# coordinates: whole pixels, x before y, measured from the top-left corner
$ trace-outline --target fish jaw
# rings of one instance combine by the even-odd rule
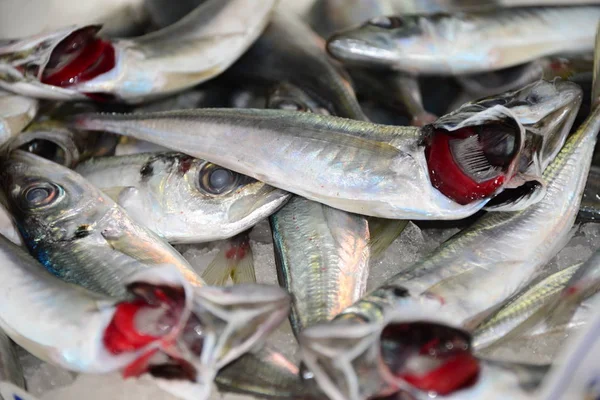
[[[196,362],[200,369],[207,371],[216,371],[235,359],[264,342],[267,336],[285,320],[289,311],[291,301],[289,294],[279,287],[266,285],[252,284],[241,284],[227,287],[204,287],[194,289],[194,304],[191,310],[197,317],[203,327],[204,337],[202,351]]]

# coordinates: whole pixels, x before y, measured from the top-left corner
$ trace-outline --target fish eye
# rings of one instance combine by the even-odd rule
[[[200,172],[199,183],[200,189],[203,191],[213,195],[220,195],[228,193],[234,190],[237,186],[239,179],[239,174],[219,166],[209,163],[204,166]]]
[[[393,29],[402,27],[404,24],[401,18],[384,16],[380,16],[371,19],[368,23],[373,26],[385,29]]]
[[[28,186],[23,190],[21,192],[21,204],[27,209],[33,209],[45,207],[51,205],[57,201],[62,197],[63,191],[59,186],[48,182],[38,182]]]
[[[54,142],[49,140],[41,139],[35,139],[21,146],[20,149],[37,155],[41,157],[62,165],[67,165],[67,158],[66,151],[60,146]]]

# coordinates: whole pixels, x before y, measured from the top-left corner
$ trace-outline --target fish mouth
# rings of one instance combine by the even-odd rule
[[[80,154],[77,146],[73,138],[73,134],[66,128],[58,128],[58,130],[28,131],[22,133],[9,143],[9,150],[12,151],[19,149],[39,156],[64,166],[71,167],[80,159]]]
[[[34,93],[39,96],[40,92],[49,98],[71,98],[79,93],[71,87],[95,78],[113,69],[116,64],[115,49],[111,42],[98,38],[97,33],[102,27],[98,25],[91,25],[52,32],[6,43],[0,44],[0,65],[4,65],[8,72],[4,73],[2,85],[10,89],[12,85],[18,85],[26,95]]]
[[[329,54],[340,61],[350,64],[368,66],[387,66],[391,64],[394,56],[392,52],[371,43],[367,40],[362,38],[352,36],[347,33],[340,33],[332,36],[327,42],[326,47]]]
[[[470,336],[464,331],[436,322],[412,320],[414,321],[391,321],[386,324],[360,323],[344,321],[334,324],[323,324],[306,329],[301,335],[301,349],[303,359],[323,391],[331,398],[337,400],[348,399],[355,400],[378,396],[386,396],[404,389],[411,391],[417,390],[445,395],[468,386],[476,380],[479,372],[479,362],[471,353]]]
[[[245,353],[262,342],[269,334],[285,320],[289,311],[291,302],[289,294],[279,287],[266,285],[252,284],[246,284],[227,287],[204,287],[195,289],[194,304],[192,311],[201,324],[203,331],[202,350],[200,356],[200,361],[204,368],[216,371]]]
[[[230,223],[237,222],[249,218],[253,220],[259,220],[267,217],[271,215],[283,206],[290,198],[291,194],[285,191],[260,182],[256,182],[262,185],[258,192],[249,196],[245,196],[234,202],[228,210],[227,217]],[[248,227],[242,228],[247,229]]]

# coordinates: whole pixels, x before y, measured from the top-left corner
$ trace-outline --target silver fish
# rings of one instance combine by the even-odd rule
[[[91,290],[119,297],[125,295],[125,288],[120,284],[124,278],[137,270],[160,265],[175,265],[182,274],[193,286],[203,286],[203,282],[183,257],[164,241],[147,229],[137,224],[117,205],[106,195],[74,171],[30,153],[17,150],[4,161],[2,182],[9,209],[16,222],[25,243],[36,258],[53,274],[69,282],[81,285]]]
[[[537,93],[524,102],[510,104],[510,96],[500,98],[496,104],[491,98],[438,120],[432,129],[387,126],[323,115],[280,110],[253,110],[209,109],[126,115],[85,114],[77,117],[73,123],[79,129],[109,131],[157,143],[196,157],[201,157],[222,166],[301,196],[348,212],[391,219],[459,219],[471,215],[486,205],[490,198],[502,190],[516,174],[525,142],[525,133],[521,120],[538,127],[543,137],[565,137],[549,133],[563,131],[578,103],[581,91],[572,83],[558,81],[525,88],[518,96]],[[457,178],[448,176],[453,170],[474,186],[452,184]],[[454,134],[466,139],[452,141],[456,151],[451,151],[447,143]],[[498,156],[493,166],[486,151]],[[455,170],[447,159],[454,160],[460,167]],[[426,156],[426,148],[435,149]],[[248,151],[248,143],[252,143],[252,151]],[[521,186],[527,178],[515,185]],[[527,160],[535,158],[525,154]]]
[[[11,94],[6,92],[0,91],[0,145],[5,143],[18,134],[33,120],[37,113],[38,109],[38,101],[27,97]]]
[[[327,47],[331,55],[345,63],[389,68],[416,74],[457,75],[484,72],[518,65],[546,56],[562,53],[592,52],[595,25],[600,15],[600,7],[583,7],[570,7],[505,9],[484,13],[420,16],[377,17],[358,28],[336,34],[329,39]],[[520,32],[518,43],[511,39],[516,31]],[[572,29],[577,25],[582,29]]]
[[[250,3],[242,0],[208,0],[177,23],[161,30],[134,39],[105,40],[96,36],[99,26],[89,26],[70,28],[30,37],[0,43],[0,86],[16,93],[40,98],[69,100],[84,99],[89,96],[95,99],[113,99],[133,103],[138,103],[177,92],[213,78],[231,65],[252,43],[261,33],[277,0],[262,0]]]
[[[280,208],[290,198],[288,193],[206,161],[178,153],[169,152],[95,158],[77,166],[76,171],[115,200],[133,220],[151,230],[171,243],[197,243],[229,238],[248,229]]]
[[[547,187],[545,196],[537,203],[519,212],[489,213],[472,225],[446,242],[426,258],[391,278],[372,293],[342,313],[338,322],[307,329],[300,336],[304,358],[322,387],[333,398],[358,398],[379,393],[386,383],[398,386],[406,384],[400,372],[408,366],[395,355],[389,359],[378,349],[402,345],[406,339],[397,334],[380,339],[379,332],[386,329],[386,309],[406,319],[423,315],[429,318],[445,319],[458,326],[467,327],[474,325],[538,275],[542,266],[565,244],[576,216],[600,125],[600,108],[596,107],[583,125],[570,137],[542,175]],[[353,336],[355,340],[333,358],[321,349],[343,336]],[[352,365],[380,365],[379,371],[366,376]],[[364,354],[359,353],[359,349],[369,349],[370,358],[363,362]]]

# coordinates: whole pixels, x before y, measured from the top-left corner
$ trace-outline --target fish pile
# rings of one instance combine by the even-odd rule
[[[13,224],[0,233],[0,395],[6,400],[32,400],[16,352],[17,346],[43,361],[78,374],[118,373],[125,379],[149,378],[162,390],[181,399],[209,399],[215,388],[258,398],[355,400],[376,399],[600,399],[600,249],[578,264],[555,261],[580,223],[596,225],[600,217],[600,155],[594,151],[600,126],[600,0],[316,0],[305,16],[290,11],[285,0],[246,0],[110,1],[96,15],[60,15],[38,31],[35,24],[18,26],[0,15],[0,146],[0,200]],[[408,267],[391,267],[367,290],[369,273],[409,226],[440,230],[447,239]],[[257,223],[269,225],[279,285],[258,283],[250,235]],[[504,360],[489,349],[502,349],[515,340],[535,341],[556,333],[563,339],[547,362]],[[201,271],[181,254],[183,246],[213,246],[218,251]],[[273,338],[283,334],[288,317],[293,337],[293,348],[281,348]],[[122,16],[126,7],[136,18]]]

